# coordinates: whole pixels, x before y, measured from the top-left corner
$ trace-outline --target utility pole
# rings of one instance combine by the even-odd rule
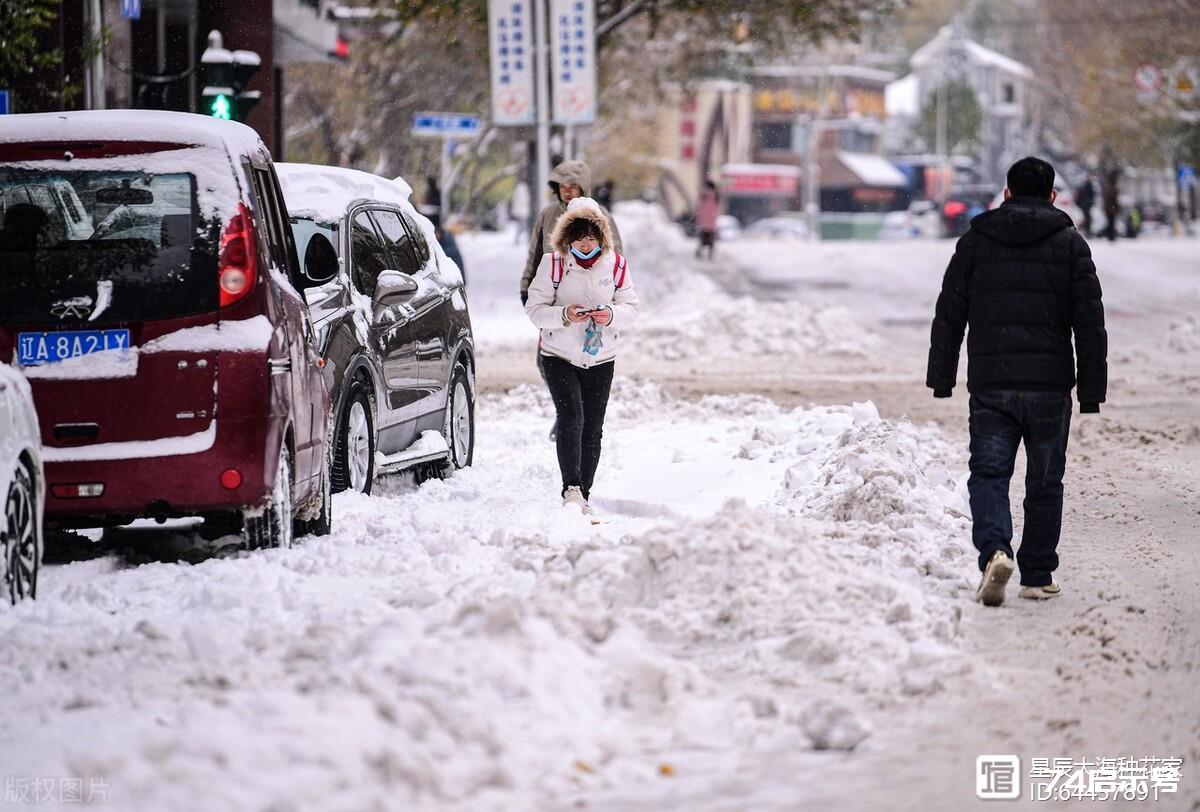
[[[828,75],[823,71],[818,80],[816,109],[810,119],[805,174],[805,206],[810,241],[820,241],[820,218],[819,181],[820,169],[818,155],[821,133],[826,111],[825,101],[828,90]]]
[[[549,95],[549,31],[546,4],[545,0],[534,0],[536,48],[537,115],[536,186],[531,197],[531,211],[541,211],[549,181],[549,123],[551,102]]]

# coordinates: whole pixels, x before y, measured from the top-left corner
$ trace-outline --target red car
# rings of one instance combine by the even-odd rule
[[[45,516],[47,529],[119,525],[140,517],[202,516],[220,533],[241,531],[248,546],[289,546],[295,533],[330,532],[329,389],[301,291],[324,281],[301,278],[287,212],[269,154],[255,133],[243,125],[186,114],[134,110],[8,116],[0,129],[0,360],[20,367],[30,381],[41,428],[47,494]]]

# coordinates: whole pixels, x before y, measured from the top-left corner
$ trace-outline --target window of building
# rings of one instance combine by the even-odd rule
[[[792,146],[792,123],[759,123],[757,127],[757,148],[763,150],[790,150]]]

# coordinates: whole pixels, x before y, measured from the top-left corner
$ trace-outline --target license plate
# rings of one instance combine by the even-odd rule
[[[18,334],[17,357],[19,364],[25,367],[57,362],[98,352],[130,348],[130,331],[126,329],[109,329],[50,332],[27,332]]]

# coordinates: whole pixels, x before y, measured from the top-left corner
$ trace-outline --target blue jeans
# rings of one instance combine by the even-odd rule
[[[971,393],[970,400],[970,474],[968,486],[973,522],[973,542],[978,551],[981,572],[997,549],[1013,557],[1011,544],[1013,532],[1009,498],[1009,487],[1019,443],[1024,442],[1027,456],[1023,536],[1016,558],[1024,586],[1043,586],[1049,584],[1058,565],[1057,547],[1061,530],[1066,452],[1073,401],[1069,392],[1052,392],[1008,390]]]

